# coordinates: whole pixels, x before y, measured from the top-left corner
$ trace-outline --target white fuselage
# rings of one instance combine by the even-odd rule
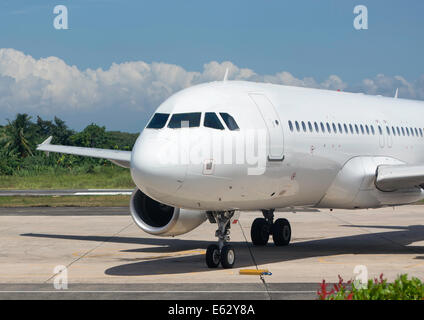
[[[416,164],[424,162],[423,111],[424,103],[416,101],[323,90],[238,81],[228,81],[199,85],[184,90],[172,96],[157,109],[156,113],[170,114],[165,127],[158,129],[144,129],[133,149],[131,163],[131,172],[136,185],[146,194],[162,203],[180,208],[210,210],[251,210],[297,206],[312,206],[334,208],[355,208],[402,204],[422,199],[422,190],[417,188],[400,192],[388,193],[376,189],[372,179],[376,166],[380,164]],[[224,131],[203,126],[205,112],[227,113],[234,117],[240,129],[231,131],[226,125]],[[167,128],[173,114],[202,112],[200,126],[189,128]]]

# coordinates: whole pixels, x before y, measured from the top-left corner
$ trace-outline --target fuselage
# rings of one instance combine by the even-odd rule
[[[131,171],[135,184],[146,194],[162,203],[180,208],[210,210],[251,210],[297,206],[310,206],[327,207],[338,206],[331,196],[340,187],[335,182],[348,163],[355,171],[355,159],[360,158],[360,170],[370,168],[379,163],[395,163],[418,164],[424,162],[424,121],[422,117],[424,102],[342,92],[238,81],[227,81],[198,85],[176,93],[159,106],[155,113],[162,116],[163,126],[146,127],[138,139],[132,152]],[[371,207],[388,204],[379,198],[387,196],[371,186],[365,186],[362,177],[356,192],[372,191],[374,201],[369,202]],[[413,202],[422,197],[421,190],[413,190],[413,195],[404,202]],[[174,126],[179,118],[183,124]],[[236,122],[235,126],[229,120],[229,116]]]

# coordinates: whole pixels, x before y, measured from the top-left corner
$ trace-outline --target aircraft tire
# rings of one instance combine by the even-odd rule
[[[274,244],[277,246],[285,246],[289,244],[291,239],[291,229],[289,221],[286,219],[280,218],[275,221],[272,230]]]
[[[230,245],[225,245],[221,250],[221,264],[223,268],[228,269],[233,267],[235,262],[235,252],[234,248]]]
[[[253,222],[251,229],[251,238],[253,245],[258,246],[263,246],[267,244],[269,240],[270,233],[269,226],[268,222],[263,218],[256,218]]]
[[[217,268],[219,264],[221,259],[218,245],[214,244],[212,244],[208,246],[206,253],[206,263],[209,268]]]

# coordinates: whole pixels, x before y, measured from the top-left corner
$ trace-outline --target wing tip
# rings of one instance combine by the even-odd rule
[[[37,151],[39,148],[40,147],[44,145],[50,145],[52,140],[53,136],[50,136],[40,144],[38,144]]]
[[[46,140],[41,143],[41,145],[51,144],[51,143],[53,136],[49,136]]]
[[[43,151],[42,148],[42,146],[50,145],[52,140],[53,136],[49,136],[47,139],[37,146],[37,150],[39,150]],[[49,152],[45,151],[47,152],[45,152],[47,156],[49,156]]]

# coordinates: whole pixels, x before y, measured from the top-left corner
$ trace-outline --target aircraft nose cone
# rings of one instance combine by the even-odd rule
[[[138,188],[147,194],[164,196],[173,194],[180,188],[185,178],[187,165],[178,163],[177,151],[168,139],[148,136],[149,137],[140,137],[137,141],[132,151],[131,168],[132,177]]]

